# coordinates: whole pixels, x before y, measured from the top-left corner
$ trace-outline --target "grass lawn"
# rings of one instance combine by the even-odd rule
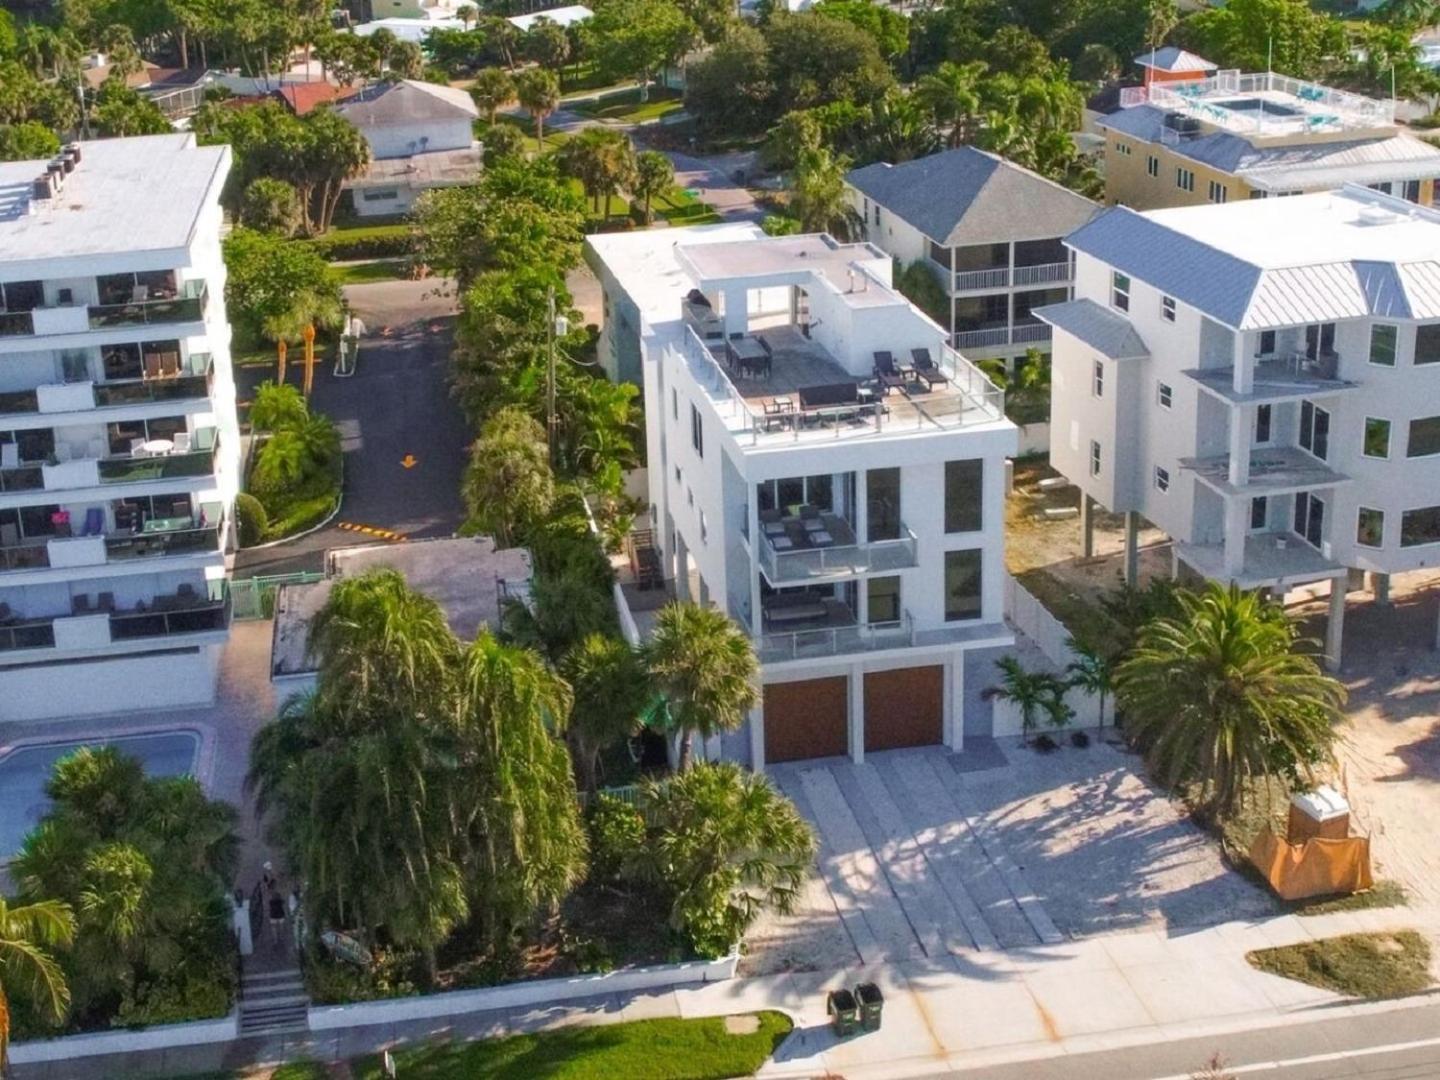
[[[661,1019],[600,1026],[566,1027],[545,1032],[470,1043],[436,1043],[400,1050],[396,1055],[397,1073],[409,1080],[576,1080],[723,1080],[752,1075],[769,1057],[792,1026],[790,1019],[777,1011],[757,1014],[757,1030],[742,1035],[727,1032],[725,1018]],[[384,1080],[378,1057],[368,1057],[351,1064],[355,1080]]]
[[[1418,933],[1409,930],[1390,933],[1361,933],[1247,953],[1248,962],[1259,970],[1350,996],[1368,999],[1392,998],[1418,993],[1430,985],[1428,942]]]
[[[720,223],[724,219],[708,204],[701,201],[678,186],[672,186],[670,190],[655,199],[652,206],[656,216],[675,226],[706,225]]]
[[[590,101],[569,106],[573,111],[592,118],[630,123],[640,123],[658,119],[683,107],[681,95],[678,91],[652,85],[648,101],[642,102],[638,88],[608,97],[598,101]]]
[[[500,115],[496,122],[511,124],[527,136],[522,148],[527,154],[534,154],[536,149],[533,119],[527,116]],[[563,132],[552,131],[547,125],[544,129],[542,154],[554,153],[572,137]]]
[[[403,279],[408,276],[407,259],[380,259],[375,261],[332,267],[342,285],[352,285]]]
[[[355,218],[334,222],[331,227],[323,236],[328,238],[339,237],[355,239],[404,234],[408,232],[409,226],[403,214],[381,217]]]

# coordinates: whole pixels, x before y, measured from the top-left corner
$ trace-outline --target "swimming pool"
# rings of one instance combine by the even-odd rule
[[[139,760],[148,776],[163,777],[195,774],[201,735],[195,730],[179,730],[160,733],[23,746],[0,758],[0,863],[7,861],[19,851],[26,836],[48,811],[51,802],[43,790],[55,763],[82,746],[112,746]]]
[[[1303,115],[1302,110],[1257,97],[1216,100],[1209,103],[1232,112],[1246,114],[1262,114],[1277,117],[1294,117]]]

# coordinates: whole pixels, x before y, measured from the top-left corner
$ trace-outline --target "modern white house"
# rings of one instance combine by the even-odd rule
[[[56,160],[0,163],[0,720],[29,720],[208,703],[213,700],[218,656],[230,632],[225,553],[231,548],[231,506],[239,484],[240,451],[224,298],[220,195],[231,161],[229,147],[198,147],[192,134],[177,134],[77,143]]]
[[[334,109],[362,133],[370,147],[372,160],[363,175],[347,182],[357,216],[397,215],[407,212],[422,191],[437,187],[460,186],[477,182],[483,162],[481,145],[475,141],[473,125],[480,112],[468,94],[460,89],[413,80],[378,82],[339,102]]]
[[[1349,185],[1342,190],[1283,199],[1153,211],[1109,210],[1066,239],[1076,256],[1076,299],[1038,313],[1056,328],[1052,391],[1051,464],[1080,487],[1085,518],[1093,502],[1129,516],[1128,575],[1134,579],[1134,528],[1139,514],[1173,537],[1176,564],[1204,578],[1282,593],[1296,585],[1332,581],[1327,657],[1339,665],[1345,596],[1352,571],[1378,574],[1377,593],[1387,589],[1387,575],[1440,565],[1440,213],[1396,197]]]
[[[1016,449],[1016,429],[1004,416],[1003,395],[979,370],[947,345],[947,333],[891,287],[891,258],[872,244],[843,244],[824,234],[767,238],[752,224],[588,237],[590,264],[599,266],[605,295],[607,366],[638,363],[646,416],[650,514],[665,580],[679,598],[721,608],[751,635],[762,664],[763,701],[740,732],[712,741],[705,752],[763,769],[766,763],[934,744],[962,749],[966,735],[990,735],[990,709],[979,701],[996,652],[1015,641],[1004,619],[1003,511],[1005,460]]]
[[[850,204],[864,226],[864,237],[903,264],[919,262],[931,271],[947,295],[951,344],[972,359],[1023,357],[1031,347],[1049,352],[1050,326],[1034,316],[1034,309],[1069,299],[1073,266],[1061,239],[1092,217],[1099,210],[1094,202],[999,156],[966,146],[896,165],[877,163],[851,171],[845,180]]]

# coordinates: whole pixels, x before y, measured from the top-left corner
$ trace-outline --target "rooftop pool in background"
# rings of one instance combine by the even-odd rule
[[[44,792],[55,762],[83,746],[112,746],[138,759],[149,777],[168,777],[195,774],[200,746],[200,733],[193,730],[175,730],[161,733],[27,745],[0,756],[0,863],[6,862],[19,852],[25,837],[48,811],[51,802]]]

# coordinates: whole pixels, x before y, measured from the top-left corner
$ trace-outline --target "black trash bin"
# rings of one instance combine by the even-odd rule
[[[833,1030],[837,1036],[843,1038],[856,1032],[859,1022],[859,1011],[854,994],[849,989],[841,989],[830,991],[827,996],[827,1013],[830,1017]]]
[[[861,1025],[866,1032],[880,1030],[883,1007],[883,995],[877,984],[867,982],[858,985],[855,990],[855,996],[858,1001]]]

